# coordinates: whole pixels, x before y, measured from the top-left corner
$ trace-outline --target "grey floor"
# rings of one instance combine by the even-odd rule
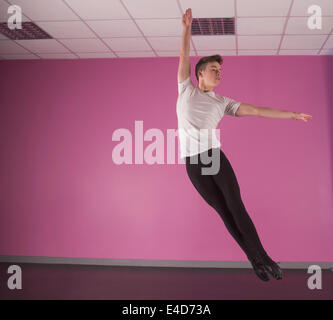
[[[4,300],[29,299],[56,299],[94,299],[103,300],[107,299],[116,300],[225,300],[237,299],[246,300],[262,299],[267,300],[295,299],[315,300],[319,299],[328,300],[333,300],[333,272],[327,269],[322,269],[322,289],[309,290],[307,283],[312,274],[308,274],[306,269],[283,269],[284,275],[283,280],[276,280],[272,278],[267,282],[260,281],[251,269],[183,268],[169,267],[139,267],[105,266],[71,265],[23,263],[18,264],[22,271],[22,290],[9,290],[6,282],[10,276],[7,272],[8,267],[14,263],[0,263],[0,299]]]

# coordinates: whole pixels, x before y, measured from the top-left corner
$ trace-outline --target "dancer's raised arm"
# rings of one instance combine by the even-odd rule
[[[183,26],[181,43],[180,54],[178,73],[178,83],[180,83],[187,79],[190,75],[191,70],[189,57],[190,51],[190,38],[191,34],[192,14],[191,9],[187,9],[182,19],[182,26]]]

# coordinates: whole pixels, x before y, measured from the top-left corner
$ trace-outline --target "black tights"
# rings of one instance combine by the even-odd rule
[[[233,169],[229,161],[223,152],[218,148],[213,148],[197,155],[185,158],[186,166],[186,170],[189,177],[194,186],[207,203],[216,210],[222,219],[227,229],[245,253],[249,260],[259,255],[267,255],[262,245],[254,225],[245,208],[241,198],[240,189]],[[213,164],[201,159],[209,159],[210,157],[212,161],[218,161],[219,169],[212,174],[202,174],[202,168],[213,168]],[[190,163],[196,161],[198,163]]]

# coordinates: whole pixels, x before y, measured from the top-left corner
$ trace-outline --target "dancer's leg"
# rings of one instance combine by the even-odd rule
[[[245,253],[250,261],[256,274],[261,280],[268,281],[269,279],[266,269],[261,261],[256,258],[257,250],[252,248],[247,245],[234,220],[232,212],[228,208],[223,195],[211,175],[202,175],[202,168],[208,166],[202,164],[199,160],[199,164],[191,164],[189,156],[186,160],[186,167],[188,175],[192,183],[199,193],[205,200],[206,202],[216,210],[222,219],[227,229]]]
[[[186,167],[187,173],[192,183],[196,189],[206,202],[216,210],[222,219],[227,229],[248,257],[252,257],[257,251],[246,245],[243,236],[235,222],[233,215],[227,206],[226,202],[220,190],[214,180],[212,175],[202,175],[201,169],[204,167],[210,167],[201,163],[199,158],[198,164],[194,164],[190,163],[190,157],[186,157]]]
[[[214,175],[212,175],[213,179],[223,195],[227,206],[230,211],[235,222],[244,240],[246,246],[250,248],[250,251],[257,252],[266,264],[270,273],[277,279],[282,279],[282,272],[278,265],[270,258],[264,249],[261,242],[255,227],[249,215],[246,210],[242,200],[239,185],[233,169],[225,154],[220,149],[220,170]],[[256,259],[257,255],[256,253],[252,258]],[[249,260],[252,262],[250,256]]]
[[[246,210],[241,197],[239,185],[236,176],[232,167],[229,161],[221,149],[220,152],[220,169],[218,173],[211,176],[220,190],[224,196],[227,206],[232,214],[232,216],[244,240],[248,247],[252,248],[256,252],[258,252],[263,255],[267,254],[262,245],[258,235],[255,227],[249,215]]]

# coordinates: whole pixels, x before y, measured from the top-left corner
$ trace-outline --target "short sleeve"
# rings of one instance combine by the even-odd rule
[[[223,112],[227,115],[233,116],[237,116],[236,113],[241,103],[242,102],[238,102],[230,98],[226,97],[224,97],[225,105],[225,112]]]
[[[178,83],[178,94],[180,95],[188,88],[194,88],[194,84],[193,84],[191,79],[190,76],[182,82],[180,83]]]

